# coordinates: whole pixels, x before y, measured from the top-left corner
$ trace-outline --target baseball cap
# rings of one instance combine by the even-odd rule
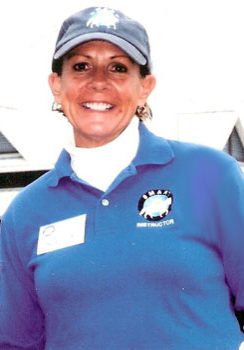
[[[85,42],[93,40],[105,40],[119,47],[139,65],[148,65],[149,69],[151,68],[150,51],[150,47],[147,33],[144,27],[138,22],[126,16],[120,11],[105,7],[89,7],[72,15],[65,20],[62,25],[56,42],[55,51],[53,57],[53,67],[55,62],[55,61],[60,59],[68,52],[76,46]]]

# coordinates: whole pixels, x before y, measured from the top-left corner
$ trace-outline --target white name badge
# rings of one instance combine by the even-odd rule
[[[85,234],[86,214],[85,214],[70,218],[43,226],[40,227],[37,248],[37,255],[43,254],[49,252],[68,247],[84,243],[85,239]]]

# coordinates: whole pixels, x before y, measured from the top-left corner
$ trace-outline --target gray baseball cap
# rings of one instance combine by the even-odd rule
[[[68,52],[76,46],[88,41],[95,40],[105,40],[119,47],[139,65],[146,65],[151,69],[150,51],[150,47],[147,33],[144,27],[138,22],[126,16],[122,12],[106,7],[90,7],[72,15],[63,22],[56,42],[55,51],[53,57],[53,67],[56,60],[60,59]]]

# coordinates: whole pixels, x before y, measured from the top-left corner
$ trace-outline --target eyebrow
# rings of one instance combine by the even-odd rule
[[[84,54],[80,54],[74,51],[71,51],[65,55],[64,58],[65,59],[69,60],[70,59],[76,56],[81,56],[88,59],[92,59],[92,56]],[[128,55],[124,54],[117,54],[119,55],[114,55],[108,58],[112,59],[123,58],[129,59],[132,62],[134,62],[133,59],[131,59]]]

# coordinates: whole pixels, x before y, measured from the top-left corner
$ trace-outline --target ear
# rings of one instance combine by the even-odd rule
[[[143,78],[142,79],[142,90],[140,98],[140,102],[142,106],[146,101],[149,96],[153,90],[156,84],[156,79],[154,75],[150,74],[151,75],[147,75]]]
[[[60,98],[61,92],[61,80],[60,76],[56,73],[51,73],[49,76],[48,80],[49,84],[50,87],[56,103],[61,103],[61,96]]]

